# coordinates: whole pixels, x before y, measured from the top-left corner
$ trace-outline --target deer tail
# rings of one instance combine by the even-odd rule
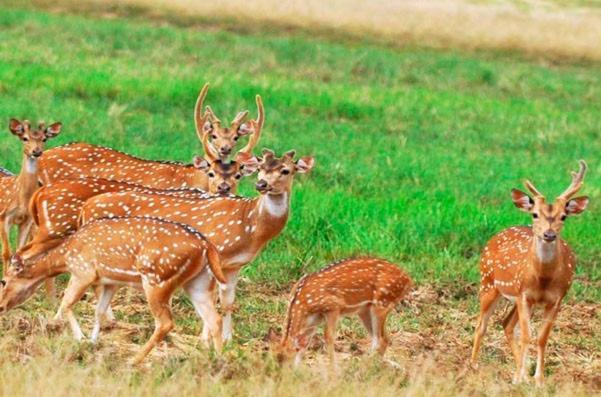
[[[210,269],[217,281],[222,284],[226,284],[227,280],[224,274],[221,267],[221,261],[220,256],[218,251],[214,245],[207,241],[207,258]]]

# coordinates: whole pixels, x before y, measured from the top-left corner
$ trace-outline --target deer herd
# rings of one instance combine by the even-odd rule
[[[3,270],[0,291],[0,314],[26,301],[42,283],[50,299],[56,295],[53,278],[62,273],[71,274],[56,317],[66,318],[77,340],[85,338],[72,309],[92,285],[98,299],[90,341],[97,342],[102,320],[112,319],[111,300],[121,286],[132,286],[143,290],[155,322],[155,332],[132,361],[139,363],[174,326],[169,301],[180,286],[188,295],[203,324],[202,341],[219,352],[233,337],[232,315],[238,276],[242,268],[256,258],[270,241],[280,234],[288,221],[293,182],[297,174],[309,173],[316,162],[310,155],[296,159],[294,150],[279,156],[266,148],[260,156],[253,153],[266,120],[261,96],[256,96],[257,118],[248,120],[248,111],[238,113],[227,128],[208,105],[202,110],[209,87],[203,86],[194,109],[195,130],[204,150],[204,157],[194,157],[191,164],[137,158],[114,149],[85,143],[73,143],[45,150],[46,141],[60,134],[62,123],[32,125],[29,121],[10,120],[9,131],[23,143],[22,166],[18,176],[0,167],[0,212]],[[502,296],[514,305],[503,321],[506,337],[516,363],[514,383],[528,380],[527,363],[532,306],[540,305],[544,307],[543,323],[537,339],[536,384],[543,384],[545,347],[562,300],[571,286],[576,264],[574,252],[559,235],[567,217],[584,212],[589,201],[587,197],[573,197],[582,186],[587,166],[582,160],[578,172],[573,173],[571,185],[553,202],[548,202],[529,180],[525,183],[532,196],[518,190],[511,191],[514,205],[532,216],[532,226],[510,227],[492,238],[481,253],[480,312],[473,342],[472,362],[475,366],[489,319]],[[300,279],[292,290],[283,336],[274,349],[280,359],[301,358],[320,322],[325,322],[325,338],[328,353],[333,360],[336,323],[340,317],[356,313],[372,338],[372,350],[383,355],[390,341],[385,332],[386,317],[412,289],[412,279],[396,265],[373,256],[341,260]],[[241,178],[258,173],[255,199],[235,195]],[[16,248],[11,251],[10,232],[17,225]],[[240,137],[249,139],[242,149],[234,152]],[[519,323],[519,339],[514,331]],[[215,309],[218,297],[221,310]]]

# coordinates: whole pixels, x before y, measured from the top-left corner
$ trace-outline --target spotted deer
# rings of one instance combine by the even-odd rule
[[[46,127],[43,123],[39,123],[38,127],[32,129],[30,122],[26,120],[22,122],[12,118],[9,123],[9,130],[23,142],[23,155],[21,172],[18,176],[4,175],[1,179],[4,190],[0,210],[0,221],[1,225],[0,236],[3,248],[2,253],[3,262],[5,266],[9,263],[11,252],[9,239],[10,231],[14,225],[18,225],[18,247],[24,245],[32,224],[28,209],[29,200],[38,186],[38,161],[43,152],[47,140],[55,137],[60,133],[62,126],[61,122],[54,123]]]
[[[276,349],[280,361],[284,361],[296,354],[295,362],[297,366],[320,322],[325,322],[325,340],[330,361],[334,359],[334,345],[336,337],[336,325],[341,316],[358,315],[372,339],[371,349],[383,355],[389,343],[385,330],[386,319],[391,310],[395,308],[411,289],[412,282],[409,276],[397,266],[383,259],[365,257],[339,260],[316,272],[302,277],[292,290],[283,337],[280,344]]]
[[[48,253],[25,261],[18,256],[14,256],[9,270],[0,290],[0,313],[4,313],[27,300],[45,279],[69,272],[71,277],[58,311],[56,319],[66,316],[76,340],[82,340],[84,335],[71,309],[92,285],[103,285],[102,294],[96,306],[95,321],[91,335],[91,341],[96,343],[100,331],[101,319],[116,291],[123,285],[138,287],[144,291],[150,309],[155,321],[155,330],[150,339],[135,357],[134,363],[139,363],[174,327],[170,305],[172,295],[181,286],[190,297],[197,312],[209,330],[216,351],[221,351],[221,318],[215,309],[209,286],[215,277],[220,284],[225,282],[217,250],[204,236],[189,226],[155,218],[115,218],[99,220],[84,227]]]
[[[216,246],[220,253],[222,265],[227,281],[219,290],[222,311],[224,315],[223,328],[224,341],[229,341],[232,337],[231,317],[239,271],[242,267],[250,262],[260,253],[267,243],[280,234],[288,220],[292,184],[295,174],[309,172],[314,166],[314,157],[303,157],[294,162],[294,151],[286,153],[282,158],[276,158],[272,151],[265,150],[262,158],[251,158],[245,163],[246,167],[259,169],[258,181],[255,186],[261,196],[253,199],[238,197],[215,197],[204,199],[192,199],[143,194],[132,192],[110,193],[97,196],[86,202],[81,212],[82,225],[92,220],[109,216],[139,216],[150,215],[188,224],[203,233]],[[203,329],[203,340],[207,339],[207,331]]]
[[[514,384],[527,380],[527,352],[530,336],[530,322],[531,310],[534,305],[542,305],[544,309],[543,324],[538,336],[537,345],[537,363],[535,377],[537,385],[542,385],[544,380],[544,355],[549,335],[563,299],[571,286],[576,264],[576,257],[567,243],[558,237],[568,216],[580,214],[586,209],[589,201],[588,197],[580,197],[572,198],[582,186],[587,164],[581,160],[579,172],[572,174],[572,181],[568,188],[552,203],[548,203],[532,182],[526,181],[525,186],[532,193],[532,197],[517,189],[512,189],[512,199],[515,206],[521,210],[531,214],[533,221],[532,227],[512,227],[499,233],[488,242],[483,251],[480,263],[481,278],[480,297],[480,313],[475,333],[471,362],[476,364],[482,338],[486,331],[488,321],[501,297],[505,297],[516,304],[503,321],[506,337],[515,359],[517,367],[514,378]],[[520,346],[514,339],[514,330],[518,321],[520,326]]]
[[[235,192],[238,181],[232,182],[233,178],[239,179],[243,170],[240,167],[240,162],[249,157],[259,140],[265,117],[261,98],[257,96],[258,118],[242,124],[237,128],[251,134],[247,143],[236,155],[233,162],[226,161],[210,141],[208,135],[216,136],[215,142],[225,138],[221,134],[227,133],[227,139],[237,139],[237,135],[221,129],[209,127],[214,114],[210,110],[201,115],[200,111],[209,86],[205,85],[198,98],[194,117],[197,128],[197,133],[205,152],[204,158],[195,155],[192,165],[169,161],[158,161],[142,159],[110,148],[83,143],[74,143],[61,146],[47,151],[40,160],[41,182],[45,184],[62,179],[71,178],[93,177],[124,181],[159,189],[168,189],[192,187],[219,193]]]

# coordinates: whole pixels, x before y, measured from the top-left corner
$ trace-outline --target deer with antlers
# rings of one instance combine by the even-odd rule
[[[0,313],[4,313],[28,299],[44,279],[68,272],[72,275],[57,314],[57,319],[66,316],[75,338],[81,341],[84,335],[71,309],[92,285],[103,285],[102,294],[97,304],[91,340],[96,343],[99,334],[101,318],[106,311],[113,296],[120,286],[127,285],[143,289],[155,322],[155,329],[152,336],[135,357],[134,363],[139,363],[174,327],[170,305],[171,297],[180,286],[187,292],[198,314],[209,329],[213,344],[217,351],[221,351],[221,319],[215,308],[209,286],[215,277],[219,283],[225,282],[216,248],[199,233],[189,226],[155,218],[115,218],[99,220],[84,227],[64,241],[61,245],[45,254],[25,261],[15,254],[10,268],[0,290]]]
[[[501,232],[492,238],[483,250],[480,263],[481,278],[480,297],[480,313],[475,333],[472,355],[472,363],[476,364],[482,338],[486,331],[488,321],[501,297],[505,297],[516,304],[503,321],[505,334],[515,359],[517,367],[514,378],[514,384],[527,380],[527,352],[530,336],[530,322],[531,310],[534,305],[542,305],[544,309],[543,324],[537,339],[537,365],[534,377],[538,386],[544,383],[544,356],[550,332],[559,310],[561,302],[571,285],[576,265],[576,257],[567,243],[558,237],[568,216],[580,214],[586,209],[589,201],[588,197],[573,197],[582,186],[587,164],[581,160],[579,172],[572,174],[572,183],[553,203],[548,203],[543,195],[530,181],[526,181],[525,186],[532,193],[532,197],[517,189],[512,190],[512,200],[517,208],[531,214],[533,221],[532,227],[512,227]],[[514,339],[514,328],[519,322],[520,328],[520,346]]]
[[[256,188],[260,193],[259,197],[252,199],[237,197],[215,197],[204,199],[191,199],[143,194],[132,192],[110,193],[97,196],[87,201],[81,211],[81,223],[85,224],[95,219],[113,216],[141,216],[150,215],[188,224],[203,233],[216,246],[220,253],[222,266],[227,281],[219,290],[221,304],[224,315],[223,326],[224,341],[232,339],[231,318],[236,286],[240,269],[255,258],[269,241],[276,237],[283,230],[288,218],[292,184],[295,174],[308,172],[315,166],[313,157],[303,157],[295,162],[293,151],[287,153],[281,158],[276,158],[272,151],[265,150],[262,158],[251,158],[244,165],[249,168],[258,168],[259,172]],[[207,331],[203,330],[203,339],[207,340]]]
[[[193,187],[225,194],[233,191],[233,185],[226,181],[232,178],[240,178],[243,171],[240,164],[252,155],[252,150],[259,141],[265,117],[263,105],[260,95],[256,97],[258,112],[257,120],[243,121],[249,112],[242,112],[234,120],[230,129],[222,128],[210,107],[201,115],[201,109],[208,90],[208,84],[201,90],[195,108],[194,117],[197,134],[205,150],[204,158],[195,156],[192,164],[184,164],[176,162],[156,161],[141,159],[109,148],[83,143],[74,143],[58,147],[47,151],[40,160],[40,180],[44,184],[67,178],[96,177],[127,182],[160,189],[168,189]],[[221,155],[229,148],[228,155],[234,146],[223,142],[236,142],[239,137],[250,134],[248,142],[237,154],[232,162]],[[210,139],[220,145],[220,149],[216,149]]]
[[[358,315],[372,339],[371,349],[383,355],[389,343],[385,330],[385,324],[388,315],[406,295],[411,288],[412,282],[409,276],[397,266],[385,260],[369,257],[340,260],[314,273],[307,275],[300,279],[292,290],[283,337],[280,344],[276,349],[280,361],[287,360],[296,353],[295,364],[298,365],[319,323],[325,322],[325,338],[328,354],[332,363],[334,358],[334,344],[336,337],[336,325],[341,316]]]
[[[4,266],[9,263],[11,252],[9,237],[11,228],[18,224],[18,247],[24,245],[32,224],[28,209],[29,200],[38,186],[39,167],[38,166],[39,158],[42,154],[47,140],[55,137],[60,133],[62,126],[61,122],[54,123],[46,127],[43,123],[39,123],[38,127],[32,129],[30,122],[26,120],[22,122],[12,118],[9,123],[9,130],[23,142],[23,153],[22,168],[19,176],[3,175],[2,184],[5,189],[0,207],[0,222],[1,226],[0,235],[3,247],[2,254]]]

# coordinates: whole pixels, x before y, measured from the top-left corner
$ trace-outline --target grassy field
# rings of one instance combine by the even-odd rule
[[[601,75],[596,64],[556,64],[499,53],[388,47],[361,40],[337,41],[305,32],[271,32],[265,26],[248,34],[202,22],[178,28],[173,19],[149,21],[131,14],[129,19],[114,13],[73,14],[20,9],[13,4],[0,7],[0,102],[4,120],[12,117],[63,121],[65,129],[52,145],[77,140],[111,146],[147,158],[188,161],[201,150],[194,133],[192,110],[199,89],[207,80],[212,86],[207,101],[224,120],[247,108],[254,112],[254,94],[263,95],[267,119],[261,146],[316,156],[317,166],[312,174],[298,178],[294,188],[292,216],[286,229],[243,274],[234,343],[220,359],[196,347],[199,326],[186,299],[177,298],[178,331],[142,371],[125,368],[124,359],[149,335],[151,322],[136,294],[120,296],[118,329],[105,332],[100,348],[76,344],[47,321],[55,307],[39,298],[1,319],[0,395],[35,391],[54,396],[74,389],[89,396],[110,393],[118,395],[193,394],[231,395],[235,390],[260,395],[340,395],[358,391],[365,395],[532,394],[532,388],[508,386],[512,365],[498,327],[491,327],[480,373],[464,372],[477,305],[478,258],[480,249],[493,234],[507,226],[530,221],[511,204],[509,190],[529,177],[551,198],[566,187],[579,158],[587,159],[590,168],[583,192],[592,198],[588,212],[567,222],[564,235],[579,256],[577,277],[549,348],[551,384],[544,393],[589,393],[600,390],[601,268],[599,264],[601,222],[598,217],[601,180],[599,176]],[[321,354],[312,355],[311,366],[296,373],[279,372],[267,354],[261,338],[270,326],[282,324],[289,285],[304,273],[317,269],[336,258],[367,253],[385,257],[402,265],[419,284],[413,300],[390,319],[395,344],[388,356],[400,367],[361,356],[363,344],[350,343],[365,336],[355,321],[345,321],[340,332],[343,363],[337,374],[323,375]],[[20,143],[6,131],[0,137],[0,165],[18,172]],[[250,179],[244,183],[242,194],[255,196]],[[90,319],[91,305],[81,304],[81,314]]]

